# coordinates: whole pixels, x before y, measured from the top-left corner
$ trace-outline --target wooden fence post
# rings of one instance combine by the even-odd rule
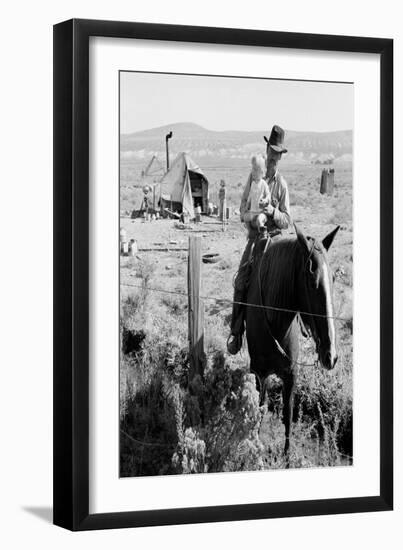
[[[200,297],[201,281],[201,246],[202,242],[201,237],[191,235],[189,239],[188,274],[188,309],[189,331],[190,369],[189,381],[191,381],[195,375],[199,375],[203,378],[205,357],[204,352],[204,304]]]
[[[327,192],[328,174],[328,169],[323,169],[322,172],[321,176],[320,193],[322,194],[326,194]]]
[[[334,168],[330,168],[329,170],[328,183],[328,191],[327,189],[328,195],[333,195],[334,187],[334,182],[335,172]]]
[[[322,170],[320,185],[320,193],[323,194],[331,195],[333,194],[334,186],[334,168],[328,168]]]

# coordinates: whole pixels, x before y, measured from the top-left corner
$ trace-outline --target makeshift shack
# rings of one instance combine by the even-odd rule
[[[191,219],[195,218],[195,208],[200,207],[202,213],[208,214],[209,190],[209,184],[206,177],[200,168],[191,158],[187,153],[182,152],[177,155],[168,172],[164,175],[156,189],[159,187],[159,203],[163,209],[167,208],[171,211],[180,213],[185,212],[189,213]]]

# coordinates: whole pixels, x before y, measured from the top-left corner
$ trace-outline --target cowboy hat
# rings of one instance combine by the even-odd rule
[[[274,125],[272,129],[271,134],[269,139],[264,135],[264,139],[270,148],[279,153],[286,153],[287,149],[284,146],[284,140],[285,132],[279,125]]]

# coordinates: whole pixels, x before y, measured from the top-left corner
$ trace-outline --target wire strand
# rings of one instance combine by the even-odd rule
[[[305,315],[315,317],[331,319],[344,322],[348,321],[351,319],[337,316],[329,316],[322,314],[308,312],[273,306],[254,304],[241,301],[235,301],[225,298],[220,298],[213,296],[200,296],[200,299],[205,300],[209,300],[217,302],[224,302],[230,304],[236,304],[254,308],[271,310],[275,311]],[[153,292],[157,292],[182,296],[187,298],[187,293],[156,288],[142,285],[138,285],[127,283],[120,283],[120,286],[123,286],[149,290]]]

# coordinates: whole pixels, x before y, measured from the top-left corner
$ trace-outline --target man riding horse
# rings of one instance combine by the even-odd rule
[[[252,253],[257,242],[263,240],[267,242],[267,238],[280,235],[282,230],[287,228],[291,222],[288,187],[285,180],[278,171],[278,164],[282,156],[287,150],[284,146],[284,140],[285,132],[280,126],[274,125],[269,139],[264,137],[267,144],[266,178],[262,179],[262,158],[252,157],[252,171],[248,178],[242,197],[240,209],[241,221],[245,223],[248,233],[248,241],[241,259],[240,266],[234,284],[234,295],[231,324],[231,332],[227,344],[228,352],[234,355],[241,349],[243,335],[245,328],[245,305],[251,268]]]

